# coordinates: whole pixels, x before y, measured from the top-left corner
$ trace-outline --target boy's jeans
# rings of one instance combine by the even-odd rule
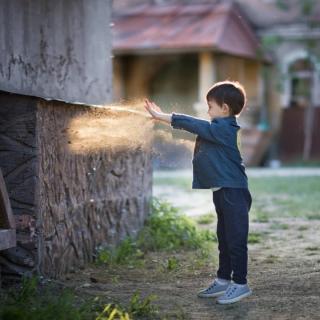
[[[232,280],[239,284],[246,284],[248,257],[247,240],[248,242],[249,216],[248,214],[251,207],[252,198],[248,189],[244,188],[227,188],[223,187],[217,191],[213,192],[213,200],[217,214],[217,231],[219,255],[219,268],[217,272],[217,276],[224,279],[231,280],[231,274],[233,270]]]

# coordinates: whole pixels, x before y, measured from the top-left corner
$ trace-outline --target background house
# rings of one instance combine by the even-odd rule
[[[269,79],[270,83],[268,89],[269,97],[269,119],[271,126],[276,129],[270,156],[279,157],[284,161],[301,160],[320,160],[320,137],[317,128],[320,120],[319,116],[320,80],[320,2],[306,0],[298,1],[256,1],[238,0],[244,13],[253,26],[264,45],[264,49],[272,55],[273,64],[269,71]]]
[[[243,128],[242,135],[242,146],[245,162],[251,166],[266,163],[273,159],[292,160],[306,155],[305,139],[309,141],[309,157],[319,158],[318,138],[313,123],[305,129],[306,118],[318,119],[316,107],[320,92],[319,85],[318,57],[307,48],[312,39],[315,43],[319,36],[319,4],[313,1],[252,1],[246,0],[224,1],[129,1],[121,0],[114,2],[113,18],[114,26],[114,99],[130,99],[150,96],[169,110],[179,111],[201,116],[206,108],[203,98],[208,88],[213,82],[226,79],[237,80],[244,84],[248,93],[248,107],[240,119]],[[314,117],[307,116],[306,109],[297,109],[292,106],[314,106],[308,114],[316,113]],[[296,134],[294,141],[287,136],[288,132]]]

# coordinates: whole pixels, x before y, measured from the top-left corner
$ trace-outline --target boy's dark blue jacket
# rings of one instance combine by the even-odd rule
[[[182,114],[172,113],[172,117],[171,126],[176,129],[183,129],[197,135],[193,158],[193,176],[192,189],[208,189],[214,187],[248,188],[247,178],[242,160],[237,144],[237,133],[240,128],[236,121],[235,116],[219,118],[209,121]]]

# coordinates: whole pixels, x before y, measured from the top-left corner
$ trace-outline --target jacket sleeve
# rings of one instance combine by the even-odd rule
[[[173,113],[172,114],[171,126],[176,129],[182,129],[192,133],[196,134],[202,138],[212,142],[216,142],[216,143],[221,141],[221,137],[218,137],[221,135],[221,131],[219,130],[219,126],[218,121],[214,120],[210,122],[206,120],[194,117],[188,115]]]

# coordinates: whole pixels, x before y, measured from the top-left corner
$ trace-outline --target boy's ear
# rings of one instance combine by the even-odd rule
[[[222,107],[223,111],[227,114],[231,114],[231,112],[229,111],[231,111],[229,106],[225,103],[223,103]]]

